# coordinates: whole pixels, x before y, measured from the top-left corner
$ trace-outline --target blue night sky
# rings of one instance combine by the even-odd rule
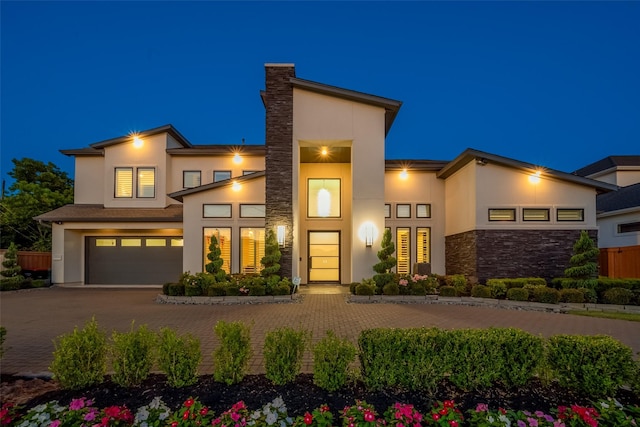
[[[95,142],[171,123],[193,144],[239,144],[244,137],[247,144],[263,144],[265,117],[258,91],[264,88],[264,64],[270,62],[296,63],[297,77],[403,101],[403,105],[387,139],[386,158],[451,160],[468,147],[568,172],[610,155],[640,154],[640,2],[117,2],[1,2],[1,158],[2,178],[12,168],[11,159],[26,157],[53,162],[73,176],[73,159],[59,154],[58,149],[81,148]]]

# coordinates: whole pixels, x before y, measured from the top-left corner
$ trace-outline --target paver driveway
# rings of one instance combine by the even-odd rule
[[[153,302],[160,289],[86,289],[52,287],[48,289],[0,293],[0,325],[7,327],[6,351],[0,365],[1,372],[6,374],[39,375],[45,374],[52,359],[53,339],[61,334],[71,332],[75,326],[81,327],[94,315],[100,327],[108,331],[127,331],[134,319],[136,325],[146,324],[152,331],[167,326],[184,333],[189,332],[200,338],[203,355],[200,373],[212,373],[212,354],[217,342],[212,328],[218,320],[234,321],[239,320],[252,324],[252,340],[254,351],[251,367],[251,373],[264,373],[262,350],[265,332],[284,325],[312,330],[314,342],[320,340],[329,329],[355,343],[360,330],[376,327],[437,327],[449,329],[459,328],[514,327],[545,336],[557,334],[604,334],[612,336],[632,348],[635,354],[640,351],[640,323],[618,320],[592,318],[561,314],[435,304],[348,304],[344,294],[303,294],[302,302],[283,304],[226,305],[166,305]],[[311,372],[311,356],[309,353],[303,367],[303,372]]]

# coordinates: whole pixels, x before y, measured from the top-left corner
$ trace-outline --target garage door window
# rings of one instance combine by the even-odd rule
[[[121,246],[124,247],[138,247],[142,246],[142,239],[136,238],[122,238],[121,241]]]
[[[167,243],[165,238],[147,238],[145,244],[148,247],[163,247],[167,246]]]
[[[116,245],[116,239],[96,239],[96,246],[101,247],[115,247]]]

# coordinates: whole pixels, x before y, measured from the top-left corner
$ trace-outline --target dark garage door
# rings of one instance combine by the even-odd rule
[[[177,281],[182,273],[182,237],[146,236],[94,236],[86,237],[85,245],[86,251],[85,284],[160,284]]]

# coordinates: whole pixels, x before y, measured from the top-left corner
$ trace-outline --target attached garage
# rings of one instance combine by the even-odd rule
[[[181,236],[87,236],[85,242],[85,284],[137,284],[160,285],[167,282],[177,281],[182,273],[183,255],[183,241]]]

